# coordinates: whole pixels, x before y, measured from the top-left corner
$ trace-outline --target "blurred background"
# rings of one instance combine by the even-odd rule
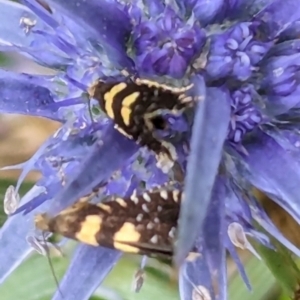
[[[134,282],[133,278],[140,265],[141,257],[137,256],[125,256],[105,281],[97,290],[91,299],[114,300],[125,300],[179,299],[177,284],[171,278],[171,269],[168,264],[149,258],[145,271],[144,285],[138,294],[133,291]],[[12,115],[0,115],[0,167],[11,165],[23,162],[30,158],[43,142],[58,129],[59,124],[45,119],[11,114]],[[0,300],[20,299],[25,300],[43,300],[50,299],[56,288],[55,282],[47,258],[34,252],[0,287]],[[288,299],[283,294],[278,284],[263,262],[251,255],[246,250],[240,253],[253,288],[252,292],[247,290],[233,263],[228,259],[228,274],[230,282],[230,300],[253,300],[279,300]],[[38,74],[49,74],[49,70],[45,69],[22,57],[9,53],[0,53],[0,67],[16,71]],[[265,197],[260,195],[264,205],[275,222],[285,233],[288,238],[298,244],[297,237],[298,225],[292,222],[289,217]],[[51,259],[56,275],[60,280],[68,266],[72,251],[76,243],[72,242],[63,247],[64,257],[55,253],[51,253]],[[17,170],[11,171],[0,171],[0,192],[2,199],[8,186],[15,183],[19,174]],[[38,173],[30,173],[22,187],[22,193],[26,192],[39,177]],[[0,212],[1,224],[5,221],[6,217],[1,206]]]

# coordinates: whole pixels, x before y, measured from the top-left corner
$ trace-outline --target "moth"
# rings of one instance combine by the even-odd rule
[[[181,190],[164,188],[160,189],[151,190],[139,195],[135,193],[128,198],[110,197],[109,201],[103,203],[95,204],[84,201],[79,201],[72,206],[64,210],[54,217],[50,218],[45,214],[36,215],[35,222],[36,228],[40,230],[60,234],[65,237],[76,240],[80,242],[94,246],[101,246],[122,251],[128,253],[140,254],[152,257],[162,257],[171,258],[173,254],[173,248],[182,194]]]
[[[172,87],[152,81],[138,78],[127,82],[122,81],[104,82],[99,80],[90,87],[89,92],[90,96],[99,102],[100,107],[115,124],[115,128],[126,137],[135,141],[142,146],[146,146],[155,153],[161,166],[166,165],[168,170],[168,164],[172,164],[177,158],[175,147],[170,143],[163,140],[157,136],[156,131],[165,129],[169,126],[163,116],[163,112],[169,112],[172,114],[176,114],[180,113],[187,108],[193,105],[194,98],[185,94],[189,90],[192,88],[193,84],[186,87],[180,88]]]

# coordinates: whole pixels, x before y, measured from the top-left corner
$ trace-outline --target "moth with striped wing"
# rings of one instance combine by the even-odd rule
[[[189,107],[193,105],[194,98],[185,94],[193,85],[181,88],[177,88],[142,79],[136,79],[129,82],[119,81],[109,82],[97,81],[89,90],[90,96],[99,102],[100,107],[115,124],[115,128],[127,138],[135,140],[139,145],[147,147],[155,153],[158,161],[158,165],[167,170],[170,168],[177,159],[175,147],[170,143],[163,140],[156,135],[156,130],[164,130],[169,126],[163,116],[163,112],[167,111],[173,114],[177,114]]]
[[[128,198],[112,197],[105,203],[94,204],[84,201],[80,201],[69,207],[53,218],[49,218],[46,214],[36,215],[35,222],[37,229],[54,233],[94,246],[101,246],[129,253],[141,254],[154,257],[166,257],[171,258],[173,254],[173,246],[179,213],[181,198],[182,194],[180,190],[164,188],[149,191],[140,195],[134,194]]]

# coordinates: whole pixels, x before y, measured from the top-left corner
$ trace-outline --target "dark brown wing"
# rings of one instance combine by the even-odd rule
[[[90,90],[90,93],[93,98],[97,99],[101,108],[115,123],[115,128],[125,136],[134,140],[142,146],[146,146],[157,154],[165,153],[172,161],[176,160],[176,155],[168,148],[172,147],[155,136],[155,130],[165,129],[167,124],[162,116],[162,110],[168,110],[175,113],[191,105],[192,101],[191,97],[185,96],[184,92],[191,88],[191,86],[179,89],[159,84],[153,81],[137,79],[136,81],[126,82],[114,82],[116,83],[98,81]]]
[[[47,219],[46,215],[39,215],[36,219],[36,225],[38,229],[50,231],[81,242],[95,246],[101,246],[120,250],[124,252],[143,254],[150,256],[172,256],[173,250],[173,245],[179,212],[181,193],[179,190],[172,190],[164,189],[138,195],[132,195],[129,199],[116,198],[112,201],[106,203],[96,204],[98,205],[85,202],[79,202],[65,210],[55,217],[51,219]]]

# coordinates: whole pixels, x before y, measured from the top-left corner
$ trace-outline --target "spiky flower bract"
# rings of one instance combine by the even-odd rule
[[[19,52],[38,63],[56,71],[54,76],[40,76],[0,71],[0,109],[2,113],[18,113],[44,117],[61,122],[61,129],[46,141],[30,160],[17,166],[23,170],[16,187],[16,193],[26,174],[33,169],[41,172],[43,178],[22,198],[20,206],[1,229],[0,250],[0,277],[2,282],[17,267],[32,249],[25,238],[33,232],[33,215],[41,211],[54,215],[101,185],[101,195],[128,195],[144,181],[146,189],[176,179],[178,174],[173,170],[165,174],[157,167],[153,154],[114,130],[112,122],[102,112],[94,113],[94,123],[90,119],[87,91],[96,79],[123,78],[122,71],[126,70],[131,75],[179,86],[184,82],[194,82],[193,91],[201,100],[192,111],[170,122],[172,129],[171,139],[178,152],[178,163],[184,178],[185,199],[180,212],[178,239],[174,261],[180,266],[179,286],[181,299],[196,299],[197,294],[209,295],[207,299],[227,299],[226,259],[225,254],[226,248],[235,261],[246,284],[250,285],[234,246],[249,250],[258,255],[246,238],[250,236],[266,247],[273,248],[268,236],[255,228],[255,223],[299,257],[300,251],[286,239],[272,223],[253,194],[253,189],[259,189],[277,203],[299,222],[300,204],[298,197],[300,184],[298,119],[300,86],[298,82],[299,61],[300,6],[297,0],[241,0],[235,1],[173,0],[125,1],[47,0],[46,5],[43,1],[23,0],[23,5],[0,0],[0,50]],[[79,245],[70,267],[61,284],[62,291],[67,291],[70,299],[87,299],[106,276],[120,256],[119,252]],[[193,245],[202,254],[191,261],[183,261]],[[60,294],[56,293],[53,299],[60,299]]]

